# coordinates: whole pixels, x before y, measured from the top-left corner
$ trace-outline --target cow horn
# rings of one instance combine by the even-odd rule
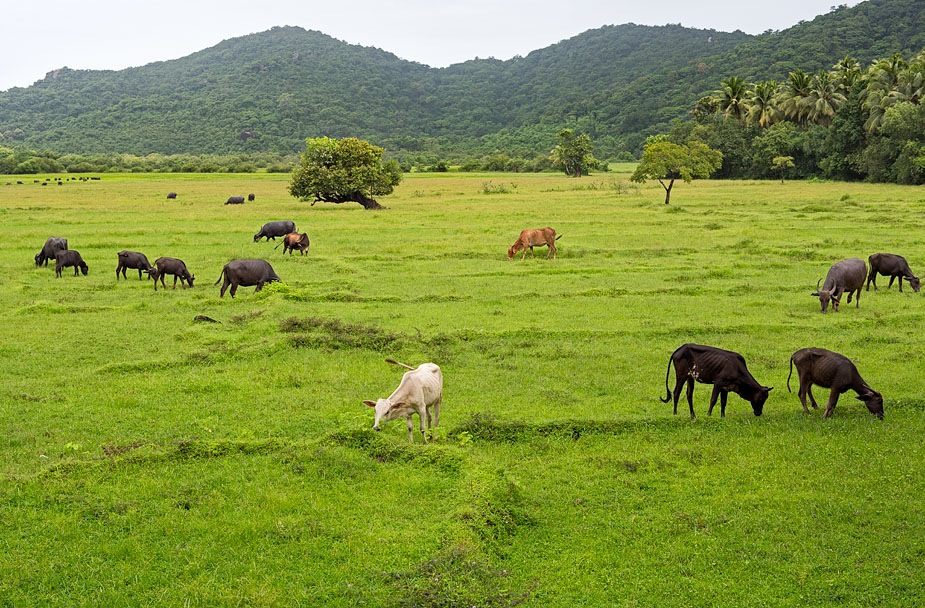
[[[817,290],[818,292],[820,288],[821,278],[817,281]]]

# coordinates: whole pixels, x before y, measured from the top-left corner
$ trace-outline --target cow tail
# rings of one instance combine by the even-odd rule
[[[223,277],[225,270],[224,268],[223,268],[218,279],[214,284],[214,285],[218,285],[221,281]]]
[[[790,372],[788,373],[787,384],[788,392],[792,392],[789,384],[792,373],[793,367],[793,359],[791,356],[790,361]]]
[[[558,240],[564,235],[560,234],[556,236],[555,240]]]
[[[390,358],[386,358],[385,361],[402,367],[406,368],[410,370],[413,370],[417,368],[415,368],[405,364],[401,363]]]
[[[668,382],[669,377],[671,368],[673,354],[672,357],[669,357],[668,365],[666,371],[666,377],[665,381],[666,391],[666,398],[658,398],[664,403],[668,403],[671,398],[671,394]]]
[[[278,249],[278,248],[281,244],[285,243],[285,239],[286,237],[284,235],[284,241],[278,244],[274,248],[274,250]]]

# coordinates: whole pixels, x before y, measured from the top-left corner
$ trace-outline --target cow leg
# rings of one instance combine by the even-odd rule
[[[716,402],[721,390],[720,386],[718,384],[714,384],[713,389],[710,400],[708,412],[708,416],[711,416]]]
[[[264,282],[260,281],[262,282],[258,282],[254,293],[260,292],[264,284]]]
[[[174,275],[173,285],[173,289],[175,289],[177,284],[178,276],[176,275]],[[182,282],[181,285],[182,287]]]
[[[424,444],[428,443],[427,439],[426,430],[426,421],[425,419],[429,417],[426,406],[422,406],[418,411],[420,430],[422,434],[422,439]]]
[[[859,289],[858,287],[857,292],[855,299],[856,304],[856,308],[859,309],[859,302],[861,291],[860,287]],[[900,290],[901,292],[901,288],[900,286]],[[850,299],[849,297],[849,301],[850,303]]]
[[[725,418],[725,411],[727,402],[728,392],[729,391],[723,390],[720,394],[721,413],[721,417]]]
[[[409,439],[411,443],[414,443],[413,434],[413,426],[412,417],[413,416],[409,415],[406,418],[408,431],[409,433]]]
[[[694,380],[691,378],[687,378],[687,389],[686,393],[690,411],[690,416],[692,420],[696,418],[693,407],[692,402],[692,397],[694,389]]]
[[[898,277],[898,283],[899,291],[901,294],[903,290],[902,287],[903,277],[901,276]]]
[[[121,263],[117,268],[115,272],[116,272],[116,277],[117,281],[119,280],[119,276],[121,268]]]
[[[227,278],[226,278],[223,283],[220,293],[220,297],[223,297],[230,283]]]
[[[676,382],[676,386],[673,393],[674,415],[677,415],[678,411],[678,403],[681,391],[685,381],[684,376],[678,374],[678,370],[676,368],[676,373],[678,376]]]
[[[807,387],[807,392],[810,399],[811,404],[813,408],[814,409],[818,410],[819,406],[815,399],[811,389],[812,389],[812,384],[810,383]]]
[[[532,244],[530,247],[531,259],[535,259],[534,252]]]
[[[139,281],[142,280],[142,270],[140,267],[138,270]]]
[[[238,284],[237,282],[232,282],[231,285],[230,294],[232,298],[234,298],[237,290]],[[409,425],[410,423],[410,417],[409,419]]]
[[[896,275],[892,275],[890,278],[889,284],[888,285],[888,289],[890,289],[896,277],[894,276]]]
[[[79,267],[80,266],[76,265],[74,267],[74,276],[78,276],[79,274]]]
[[[823,414],[823,419],[831,416],[838,401],[839,393],[836,388],[832,388],[830,394],[827,404],[826,408]]]

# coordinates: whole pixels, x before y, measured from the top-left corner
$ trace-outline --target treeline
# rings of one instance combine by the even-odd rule
[[[788,170],[791,176],[915,184],[925,184],[925,55],[925,50],[908,61],[899,53],[863,67],[850,55],[839,61],[831,69],[810,73],[796,69],[783,84],[772,80],[748,83],[734,75],[722,81],[721,88],[715,95],[703,97],[692,112],[693,121],[675,124],[668,138],[676,143],[699,141],[723,152],[723,166],[713,177],[740,178],[767,178]]]
[[[0,146],[0,174],[81,173],[119,172],[126,173],[160,172],[227,173],[252,173],[260,171],[275,173],[290,173],[299,159],[297,155],[284,156],[279,154],[195,155],[182,154],[172,155],[151,154],[144,156],[125,154],[106,154],[94,155],[62,154],[55,152],[13,148]]]

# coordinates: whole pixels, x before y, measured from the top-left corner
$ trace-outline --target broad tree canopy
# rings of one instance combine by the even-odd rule
[[[336,203],[357,202],[367,209],[380,209],[384,208],[372,197],[390,194],[401,179],[401,171],[397,162],[393,160],[382,162],[383,149],[372,145],[366,141],[350,137],[339,140],[324,137],[306,139],[307,149],[302,155],[301,163],[293,173],[289,189],[291,195],[301,199]]]
[[[707,178],[721,167],[723,155],[720,151],[714,150],[699,142],[691,142],[686,145],[680,145],[665,141],[656,141],[645,146],[642,160],[631,177],[631,181],[643,183],[648,179],[656,179],[662,185],[666,192],[665,204],[669,204],[670,193],[675,180],[680,178],[689,184],[694,178]]]
[[[553,164],[570,176],[579,177],[589,174],[591,168],[597,168],[599,162],[591,155],[591,144],[589,136],[585,134],[577,135],[570,129],[564,129],[557,134],[560,142],[552,152]]]

